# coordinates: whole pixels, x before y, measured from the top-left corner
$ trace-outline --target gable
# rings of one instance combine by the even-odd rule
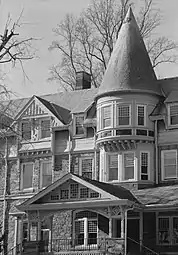
[[[101,192],[98,192],[91,188],[87,187],[87,186],[75,181],[71,179],[69,179],[61,185],[55,189],[53,190],[43,197],[35,202],[36,204],[45,203],[52,203],[66,201],[79,201],[96,199],[101,198],[109,198]]]

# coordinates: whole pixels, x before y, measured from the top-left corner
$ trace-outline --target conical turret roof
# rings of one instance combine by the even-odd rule
[[[157,79],[154,71],[144,43],[134,16],[131,7],[130,7],[123,23],[117,40],[112,53],[105,73],[100,87],[97,96],[98,97],[102,96],[116,92],[146,92],[161,95],[160,89],[157,83]]]

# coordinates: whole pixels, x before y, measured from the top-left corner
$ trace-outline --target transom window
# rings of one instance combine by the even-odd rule
[[[117,105],[117,125],[122,126],[129,126],[131,123],[130,105]]]
[[[160,245],[177,245],[178,243],[178,217],[172,216],[163,216],[158,218],[158,229],[157,234],[158,234],[157,238],[159,246]]]
[[[52,162],[50,161],[46,161],[48,160],[44,161],[41,164],[41,185],[42,187],[46,187],[52,183]]]
[[[29,122],[23,122],[21,125],[22,139],[27,140],[31,140],[32,131],[30,130],[32,130],[31,127],[31,123]]]
[[[140,168],[141,176],[141,180],[148,180],[149,178],[149,153],[147,152],[141,152],[140,159],[140,166],[141,170]]]
[[[85,157],[87,158],[80,158],[80,172],[81,176],[85,177],[86,178],[92,179],[93,165],[93,158]]]
[[[163,150],[161,153],[162,169],[162,177],[163,181],[165,179],[177,178],[177,150]]]
[[[50,131],[50,120],[41,120],[41,138],[51,137],[49,136],[51,136]]]
[[[145,126],[145,111],[146,107],[145,109],[146,106],[144,105],[138,105],[137,108],[137,125],[140,126]]]
[[[106,106],[102,108],[102,128],[106,128],[111,126],[111,106]]]
[[[82,115],[78,115],[80,116],[75,116],[75,135],[84,135],[84,126],[83,128],[84,120],[84,116]]]
[[[169,110],[169,124],[172,125],[178,125],[178,104],[173,104],[168,106],[170,107],[168,108]]]
[[[25,189],[32,188],[33,186],[33,168],[34,164],[31,162],[27,162],[29,163],[23,163],[21,166],[21,189]]]

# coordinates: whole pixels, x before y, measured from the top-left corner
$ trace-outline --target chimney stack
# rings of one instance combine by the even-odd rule
[[[91,75],[86,72],[82,71],[78,72],[77,71],[76,78],[76,83],[75,90],[77,90],[90,89],[91,87]]]

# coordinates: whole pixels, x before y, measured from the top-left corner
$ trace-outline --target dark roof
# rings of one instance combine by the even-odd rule
[[[146,189],[136,190],[138,191],[133,191],[133,193],[138,200],[143,204],[145,205],[156,204],[168,205],[173,206],[178,205],[178,185],[170,185],[168,186],[154,187]]]
[[[167,103],[178,102],[178,90],[176,91],[174,90],[170,92],[170,93],[167,97],[165,101],[165,103]]]
[[[101,182],[94,180],[93,180],[76,175],[78,177],[99,188],[121,199],[128,199],[128,200],[133,202],[140,203],[137,199],[130,191],[125,188],[118,185],[109,184],[107,183]]]
[[[134,16],[130,7],[122,26],[112,53],[105,73],[100,87],[98,93],[97,97],[115,92],[128,91],[143,91],[161,95],[161,91],[158,85],[156,76],[154,71],[144,43]]]
[[[166,98],[170,93],[170,92],[174,91],[178,91],[178,77],[170,77],[172,78],[159,79],[158,81],[161,88],[162,89],[165,96]]]
[[[164,98],[163,98],[157,103],[156,107],[155,107],[150,115],[151,116],[156,116],[164,113],[165,107],[164,102]]]

